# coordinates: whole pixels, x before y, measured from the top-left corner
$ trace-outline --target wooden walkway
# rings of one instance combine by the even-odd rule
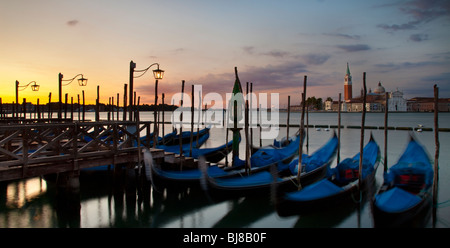
[[[78,173],[80,169],[104,165],[113,165],[127,163],[135,164],[142,160],[142,149],[138,148],[138,144],[149,148],[155,160],[173,163],[177,163],[178,155],[151,148],[149,138],[151,133],[150,126],[151,122],[75,122],[73,123],[54,123],[36,124],[4,125],[0,126],[0,181],[12,180],[40,176],[48,174],[73,171]]]

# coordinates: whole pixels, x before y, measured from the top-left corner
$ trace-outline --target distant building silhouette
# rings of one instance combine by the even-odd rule
[[[352,90],[352,78],[349,67],[349,64],[347,63],[346,73],[344,79],[344,99],[341,106],[341,111],[350,112],[359,112],[363,110],[363,89],[361,89],[361,94],[357,97],[353,97]],[[366,96],[366,106],[365,104],[366,111],[377,112],[384,112],[386,107],[385,104],[386,91],[380,81],[373,91],[370,88]],[[388,103],[388,110],[391,112],[406,112],[408,109],[407,104],[407,100],[403,98],[403,93],[396,88],[396,91],[388,93],[389,100]],[[325,101],[325,110],[330,110],[337,111],[338,106],[338,101]]]
[[[344,78],[344,100],[347,101],[351,100],[353,96],[352,95],[352,79],[349,67],[349,65],[347,62],[347,67],[346,74]]]
[[[407,102],[407,111],[418,112],[433,112],[434,110],[434,98],[432,97],[416,97],[409,99]],[[441,112],[450,112],[450,98],[440,98],[438,101],[438,110]]]

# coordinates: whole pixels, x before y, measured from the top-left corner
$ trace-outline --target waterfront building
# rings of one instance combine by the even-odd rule
[[[397,87],[397,90],[393,92],[390,93],[388,103],[388,111],[391,112],[395,112],[399,111],[403,112],[407,111],[407,100],[403,98],[403,92],[400,92]]]
[[[341,111],[350,112],[358,112],[362,111],[363,107],[363,89],[361,89],[361,93],[359,97],[353,98],[352,93],[352,79],[348,62],[344,79],[344,101],[342,102]],[[385,108],[386,108],[385,103],[386,91],[380,81],[373,91],[370,88],[366,96],[366,105],[364,106],[368,112],[384,112]],[[396,91],[388,93],[389,100],[388,107],[389,112],[402,112],[407,111],[407,101],[403,97],[403,93],[397,89]],[[338,106],[334,107],[333,105],[337,105],[337,101],[329,101],[325,103],[325,110],[331,110],[336,111]]]
[[[394,92],[388,92],[388,112],[405,112],[409,111],[414,112],[430,112],[434,111],[434,97],[417,97],[406,100],[402,91],[397,88]],[[346,112],[361,112],[363,109],[363,88],[359,97],[352,98],[352,79],[348,62],[344,79],[344,99],[341,103],[341,111]],[[379,82],[373,91],[369,88],[366,98],[366,103],[365,107],[367,112],[384,112],[386,107],[385,104],[386,89],[379,80]],[[450,98],[440,98],[438,104],[438,108],[440,112],[450,112]],[[338,111],[338,101],[326,100],[324,106],[324,111]]]
[[[407,102],[407,111],[418,112],[433,112],[434,110],[434,98],[432,97],[416,97],[409,99]],[[450,112],[450,98],[440,98],[438,101],[438,108],[440,112]]]

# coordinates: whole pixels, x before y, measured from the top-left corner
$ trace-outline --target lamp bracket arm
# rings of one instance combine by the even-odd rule
[[[157,65],[157,66],[159,70],[159,63],[154,63],[152,64],[146,68],[142,70],[134,70],[134,72],[141,72],[143,73],[137,76],[134,76],[134,78],[138,78],[144,75],[152,66]]]
[[[17,85],[18,88],[21,88],[17,90],[22,91],[24,90],[32,83],[38,84],[35,82],[37,81],[31,81],[31,82],[24,86]]]
[[[61,79],[61,81],[68,81],[68,83],[62,85],[65,86],[66,86],[73,82],[75,79],[76,78],[81,75],[82,79],[83,78],[83,74],[77,74],[77,75],[70,79]]]

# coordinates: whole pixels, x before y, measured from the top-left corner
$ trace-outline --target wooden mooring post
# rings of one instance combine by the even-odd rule
[[[340,154],[341,136],[341,93],[339,93],[338,104],[338,132],[337,134],[338,138],[337,155],[337,164],[341,163],[340,162]]]
[[[299,154],[298,171],[297,176],[298,190],[302,189],[301,182],[302,161],[303,147],[303,138],[305,134],[304,133],[304,117],[305,113],[306,97],[307,81],[307,77],[305,74],[304,79],[303,87],[302,100],[302,109],[300,125],[300,135]]]
[[[435,86],[434,84],[434,119],[435,141],[435,148],[434,167],[433,188],[433,226],[435,226],[436,222],[436,215],[438,200],[438,193],[439,173],[439,161],[438,163],[439,157],[440,148],[439,135],[438,115],[439,111],[438,103],[439,97],[439,89],[436,84]]]
[[[366,109],[366,97],[367,93],[366,84],[366,72],[364,72],[363,75],[363,107],[362,111],[361,130],[360,147],[359,166],[358,181],[359,201],[361,204],[362,196],[362,175],[363,159],[364,139],[364,132]]]

